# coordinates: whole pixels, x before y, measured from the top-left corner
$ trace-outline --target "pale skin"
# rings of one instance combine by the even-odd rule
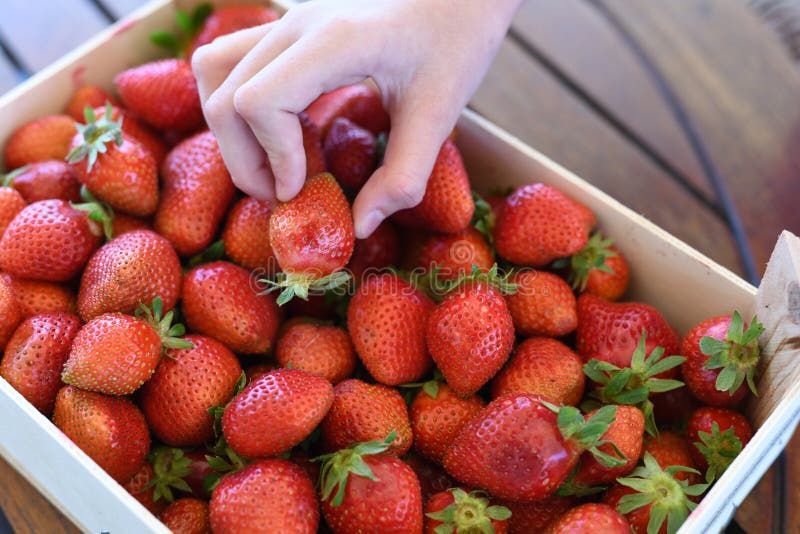
[[[206,121],[218,140],[222,155],[236,185],[248,195],[271,202],[291,200],[302,188],[306,174],[301,129],[296,115],[324,92],[371,78],[379,89],[393,125],[383,162],[363,187],[352,205],[357,238],[367,238],[388,215],[420,203],[439,148],[457,121],[458,116],[484,76],[522,0],[335,0],[316,0],[291,8],[281,20],[225,36],[197,50],[192,59]]]

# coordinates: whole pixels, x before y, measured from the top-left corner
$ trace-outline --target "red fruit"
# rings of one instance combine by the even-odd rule
[[[144,64],[127,70],[115,76],[114,84],[124,106],[139,116],[152,126],[161,130],[171,129],[189,131],[197,128],[202,124],[203,119],[197,85],[189,63],[182,59],[165,59]]]
[[[400,257],[400,244],[397,232],[392,224],[387,220],[380,224],[370,236],[364,239],[356,239],[354,249],[348,267],[357,285],[365,281],[365,272],[378,273],[381,269],[398,264]]]
[[[155,217],[154,226],[157,232],[170,240],[181,256],[191,256],[204,250],[212,241],[233,197],[235,189],[221,156],[216,140],[211,132],[205,131],[183,141],[169,153],[162,167],[162,181],[161,200]]]
[[[164,238],[149,230],[138,230],[123,234],[101,247],[88,262],[82,276],[78,298],[78,310],[84,321],[105,313],[116,312],[131,314],[143,303],[151,303],[156,297],[161,298],[164,311],[168,311],[174,308],[180,295],[182,280],[182,271],[179,258],[170,243]]]
[[[474,395],[465,398],[457,395],[447,384],[431,382],[432,387],[426,384],[418,393],[410,407],[410,415],[411,427],[414,438],[413,443],[415,450],[427,458],[441,464],[447,451],[455,438],[464,426],[485,407],[486,403],[481,397]]]
[[[163,498],[155,499],[155,487],[151,483],[156,477],[155,473],[152,466],[149,462],[145,462],[142,466],[130,480],[123,485],[126,491],[138,501],[149,511],[154,515],[158,516],[167,506],[168,502]]]
[[[423,458],[412,451],[404,456],[404,460],[412,469],[418,478],[420,485],[422,498],[422,502],[427,502],[429,498],[435,494],[451,488],[456,485],[455,481],[438,465]]]
[[[580,251],[588,242],[589,232],[596,222],[594,215],[589,209],[564,194],[552,186],[540,183],[534,183],[519,188],[506,199],[503,208],[498,215],[494,229],[494,241],[499,255],[514,263],[535,267],[542,267],[559,258],[570,256]]]
[[[584,452],[581,457],[580,466],[573,479],[574,484],[589,486],[613,483],[619,477],[624,476],[631,472],[637,464],[642,453],[645,421],[642,411],[635,407],[624,405],[618,405],[616,410],[615,419],[600,439],[609,442],[598,447],[601,452],[616,458],[628,459],[623,465],[611,467],[602,464],[590,453]],[[622,457],[617,454],[611,443],[622,453]],[[596,410],[587,414],[588,418],[594,415]]]
[[[246,377],[246,383],[249,384],[258,378],[275,370],[279,368],[276,364],[272,363],[262,363],[249,366],[245,371]]]
[[[20,193],[28,204],[42,200],[57,199],[73,202],[80,202],[80,182],[77,176],[69,165],[62,161],[51,160],[31,164],[22,172],[13,177],[12,183],[14,188]]]
[[[604,239],[599,232],[592,235],[584,248],[567,259],[561,259],[556,262],[556,267],[561,268],[568,267],[568,279],[574,289],[582,293],[590,293],[610,301],[616,301],[622,296],[627,288],[629,279],[629,268],[627,262],[617,248],[613,246],[611,239]]]
[[[321,424],[322,449],[332,452],[346,448],[361,442],[381,440],[391,432],[396,432],[396,437],[388,448],[387,453],[402,457],[410,448],[412,443],[412,433],[406,404],[397,390],[378,384],[369,384],[357,379],[349,379],[338,384],[334,390],[334,399],[327,414]]]
[[[655,420],[659,428],[666,427],[685,428],[685,425],[690,415],[699,405],[691,395],[686,387],[682,387],[677,389],[660,394],[651,396],[651,400],[653,404]]]
[[[632,530],[626,518],[609,505],[598,503],[586,503],[572,509],[550,524],[543,534],[630,534]]]
[[[472,272],[473,267],[478,267],[481,272],[488,272],[494,263],[494,253],[482,234],[474,228],[470,227],[455,234],[435,234],[428,237],[423,244],[419,254],[418,265],[426,271],[436,267],[440,269],[436,277],[442,280],[455,280]]]
[[[450,532],[465,534],[473,532],[493,532],[497,534],[506,534],[508,530],[508,521],[511,516],[511,512],[508,508],[491,503],[485,492],[479,491],[468,492],[460,488],[454,488],[434,495],[426,502],[424,530],[425,534],[440,534],[444,528],[451,528]]]
[[[273,348],[280,318],[280,311],[272,296],[257,293],[251,274],[242,268],[227,262],[218,261],[196,267],[186,274],[182,294],[182,310],[189,329],[197,333],[213,337],[223,343],[235,352],[243,354],[259,354],[268,352]]]
[[[6,345],[20,322],[23,318],[22,309],[15,291],[11,282],[10,277],[0,276],[0,351],[4,350]]]
[[[0,239],[0,268],[13,276],[27,278],[60,282],[69,280],[79,273],[99,244],[102,231],[84,212],[75,209],[61,199],[35,202],[19,212]]]
[[[730,409],[713,407],[702,407],[693,412],[688,422],[686,434],[690,445],[689,450],[693,460],[700,470],[707,473],[707,479],[712,480],[717,478],[723,473],[753,436],[753,430],[746,418],[740,413]]]
[[[304,370],[322,377],[329,381],[334,385],[349,377],[355,369],[356,357],[349,335],[345,329],[334,326],[305,322],[292,325],[284,331],[278,340],[276,348],[276,360],[280,366]]]
[[[235,263],[249,270],[258,270],[260,274],[267,276],[273,276],[278,270],[277,262],[272,251],[269,240],[269,219],[272,211],[268,203],[251,197],[247,197],[238,201],[230,210],[222,235],[226,255]]]
[[[509,521],[509,534],[528,534],[542,532],[551,521],[565,513],[576,505],[578,501],[573,497],[552,496],[545,499],[525,502],[498,501],[512,511],[512,515]]]
[[[0,186],[0,239],[5,231],[16,216],[19,213],[28,205],[20,193],[10,187],[4,187]]]
[[[207,534],[211,532],[211,526],[209,516],[209,505],[204,501],[194,498],[181,498],[172,503],[160,514],[159,518],[170,531],[174,534]]]
[[[224,406],[233,396],[237,382],[243,372],[234,354],[218,341],[204,336],[189,335],[184,339],[194,345],[190,349],[170,349],[158,365],[152,377],[141,389],[140,404],[151,430],[161,441],[172,446],[199,446],[213,438],[213,419],[207,410],[216,406]]]
[[[112,106],[111,119],[115,121],[121,121],[121,131],[127,136],[138,142],[144,149],[150,153],[159,168],[162,164],[167,154],[168,150],[167,145],[158,134],[131,112],[116,106]],[[107,109],[103,106],[94,109],[94,113],[98,116],[103,116]],[[84,117],[79,121],[84,122]]]
[[[378,382],[388,385],[396,385],[421,379],[431,369],[431,360],[426,348],[425,331],[427,320],[435,306],[423,292],[394,274],[385,273],[367,278],[358,289],[349,304],[347,321],[350,334],[357,353],[369,372]]]
[[[319,520],[319,506],[313,483],[301,468],[288,460],[276,459],[257,460],[234,473],[224,476],[213,493],[210,504],[210,519],[212,531],[216,534],[238,534],[246,532],[272,532],[286,534],[313,534],[317,532]]]
[[[69,117],[65,115],[49,115],[30,121],[14,131],[6,143],[4,156],[6,169],[15,169],[31,163],[52,160],[63,160],[69,151],[71,141],[76,132],[75,122]]]
[[[112,222],[112,229],[111,233],[112,237],[117,237],[123,234],[138,230],[146,230],[153,231],[152,222],[148,219],[141,219],[122,213],[115,213]]]
[[[150,444],[149,433],[143,416],[137,407],[127,398],[109,396],[81,390],[72,386],[65,386],[57,393],[53,421],[56,426],[115,480],[120,483],[126,483],[144,464]]]
[[[561,337],[575,330],[578,324],[576,299],[569,285],[562,279],[554,274],[542,271],[523,270],[516,272],[509,281],[518,285],[516,293],[506,296],[506,302],[513,319],[515,329],[518,335],[529,336],[542,336]]]
[[[577,405],[583,396],[585,381],[580,358],[568,347],[555,339],[540,337],[532,337],[519,344],[506,366],[497,374],[492,383],[492,398],[498,398],[504,395],[519,393],[529,393],[538,395],[557,405]]]
[[[318,128],[308,117],[303,111],[298,114],[298,119],[300,123],[303,139],[304,150],[306,157],[306,179],[311,178],[316,175],[327,171],[327,168],[322,143],[322,138]]]
[[[431,314],[428,322],[426,334],[427,347],[433,360],[441,371],[446,381],[456,393],[466,396],[475,393],[501,369],[509,357],[514,343],[514,331],[511,316],[500,291],[489,283],[469,281],[447,294]]]
[[[607,300],[614,301],[622,297],[627,288],[629,280],[629,268],[627,262],[621,254],[615,247],[611,247],[612,252],[617,252],[615,256],[607,257],[605,261],[606,267],[613,272],[606,272],[599,269],[594,269],[590,271],[584,291],[601,297]]]
[[[84,113],[87,106],[93,109],[104,106],[107,102],[116,105],[117,103],[116,99],[101,87],[94,85],[85,85],[77,89],[73,94],[65,110],[66,114],[76,121],[81,122],[84,120]]]
[[[210,494],[205,488],[204,483],[206,477],[214,472],[210,466],[206,457],[206,453],[204,449],[200,449],[193,451],[185,452],[184,456],[190,460],[188,467],[189,473],[184,479],[191,489],[193,495],[206,499],[210,498]]]
[[[359,126],[368,130],[375,136],[389,130],[389,116],[383,108],[380,95],[376,89],[363,83],[338,88],[319,97],[305,110],[311,120],[319,129],[323,138],[327,136],[329,130],[335,119],[341,117],[349,120]]]
[[[289,459],[304,470],[312,481],[318,480],[321,469],[319,463],[313,461],[307,452],[300,448],[293,448],[290,454]]]
[[[324,418],[334,400],[333,388],[327,380],[307,372],[295,369],[278,369],[255,380],[233,399],[225,410],[222,420],[222,428],[227,443],[237,454],[249,458],[275,456],[287,451],[305,439]]]
[[[647,436],[644,442],[644,451],[650,454],[656,461],[662,469],[672,466],[681,466],[696,469],[697,467],[692,458],[689,443],[685,437],[673,431],[661,431],[657,437]],[[679,472],[675,475],[675,479],[687,481],[691,484],[695,484],[700,481],[698,474],[687,472]]]
[[[217,7],[206,19],[193,40],[188,57],[191,57],[195,50],[201,46],[212,42],[218,37],[244,29],[272,22],[279,18],[278,14],[272,9],[254,5],[231,5]]]
[[[57,393],[62,386],[61,373],[73,341],[80,327],[80,319],[72,314],[56,312],[41,314],[28,318],[18,326],[5,348],[5,353],[0,364],[0,375],[38,410],[49,417],[53,410]]]
[[[377,166],[378,158],[376,140],[372,133],[345,118],[336,118],[331,125],[325,138],[323,150],[328,169],[344,188],[356,191],[366,182]]]
[[[400,211],[393,215],[393,221],[402,226],[425,229],[429,231],[445,233],[456,233],[468,228],[473,215],[475,207],[472,197],[468,177],[459,151],[455,144],[448,139],[443,143],[428,181],[424,196],[419,204],[412,208]]]

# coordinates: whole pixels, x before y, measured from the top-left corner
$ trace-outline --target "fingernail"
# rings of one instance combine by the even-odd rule
[[[378,210],[372,210],[355,223],[355,234],[357,239],[365,239],[374,231],[384,218],[382,213]]]

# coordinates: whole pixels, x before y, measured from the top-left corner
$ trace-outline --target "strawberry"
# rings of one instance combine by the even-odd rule
[[[73,386],[65,386],[57,393],[53,421],[56,426],[115,480],[120,483],[125,483],[138,471],[145,462],[150,443],[149,433],[143,415],[131,401],[123,397],[115,397],[81,390]]]
[[[685,429],[689,417],[692,412],[700,406],[686,387],[682,387],[664,393],[652,396],[650,400],[653,404],[653,408],[656,422],[659,427]]]
[[[121,129],[123,134],[138,142],[144,149],[150,153],[159,168],[163,163],[168,151],[166,144],[158,134],[142,121],[134,114],[117,106],[111,106],[111,120],[121,123]],[[108,105],[94,108],[94,114],[101,117],[105,114],[108,108]],[[81,118],[80,122],[85,122],[86,118]]]
[[[327,171],[327,167],[323,150],[321,133],[317,127],[308,117],[305,112],[299,112],[298,118],[301,128],[303,139],[304,150],[306,157],[306,177],[311,178],[316,175]]]
[[[568,347],[555,339],[540,337],[532,337],[520,343],[506,366],[497,374],[492,383],[492,398],[498,398],[504,395],[519,393],[529,393],[538,395],[557,405],[578,405],[583,395],[585,382],[580,358]]]
[[[713,407],[702,407],[693,412],[688,422],[687,429],[687,439],[690,444],[690,452],[693,460],[700,470],[706,472],[706,480],[710,483],[720,477],[753,436],[753,430],[746,418],[740,413],[730,409]]]
[[[157,232],[170,240],[181,256],[191,256],[205,249],[212,241],[233,197],[235,189],[221,156],[216,140],[211,132],[205,131],[182,141],[168,155],[162,167],[163,182],[160,202],[155,218],[154,226]]]
[[[0,238],[16,216],[28,205],[20,193],[10,187],[0,186]]]
[[[580,466],[572,479],[575,484],[582,486],[613,483],[619,477],[624,476],[634,469],[642,453],[645,422],[642,412],[637,407],[622,405],[617,405],[615,419],[601,437],[606,443],[597,448],[604,453],[615,458],[619,458],[626,461],[621,465],[609,467],[601,463],[590,453],[585,452],[581,455]],[[588,413],[587,417],[593,416],[597,410]]]
[[[10,279],[5,276],[0,276],[0,352],[5,348],[14,331],[23,318],[22,308]]]
[[[84,120],[84,113],[86,108],[89,107],[94,109],[103,106],[107,103],[114,105],[118,105],[116,99],[101,87],[94,85],[85,85],[80,87],[73,93],[67,106],[65,112],[68,115],[75,121],[80,122]]]
[[[16,169],[27,164],[50,160],[63,160],[69,151],[70,144],[76,132],[76,127],[73,119],[65,115],[48,115],[29,122],[20,127],[13,132],[6,142],[4,156],[6,169]]]
[[[153,156],[133,138],[124,134],[121,129],[121,122],[112,119],[112,109],[109,103],[100,119],[96,118],[93,110],[87,110],[86,125],[77,125],[78,133],[74,136],[67,159],[81,182],[95,196],[117,210],[133,215],[142,217],[152,215],[155,211],[158,204],[158,170]]]
[[[199,446],[213,438],[213,419],[209,412],[210,408],[226,404],[233,395],[242,370],[234,354],[221,343],[211,338],[189,334],[184,340],[192,344],[193,348],[169,349],[158,365],[152,377],[141,389],[140,404],[151,430],[158,439],[171,446]]]
[[[140,65],[124,71],[115,77],[114,84],[125,108],[129,109],[155,128],[188,131],[198,128],[203,122],[202,113],[197,85],[189,63],[181,59],[164,59]]]
[[[764,326],[754,317],[749,327],[744,323],[740,314],[736,311],[730,316],[723,316],[707,319],[690,330],[682,341],[681,351],[686,357],[686,361],[681,368],[681,372],[692,395],[700,401],[713,406],[728,407],[736,406],[743,400],[749,390],[756,394],[755,378],[760,357],[758,338],[764,331]]]
[[[122,213],[115,213],[112,222],[112,228],[111,232],[112,238],[137,230],[146,230],[153,231],[153,227],[152,222],[148,219],[143,219],[135,217]]]
[[[629,265],[617,248],[613,246],[611,239],[604,239],[599,232],[592,235],[584,248],[569,258],[558,259],[553,265],[557,268],[569,268],[569,280],[573,288],[582,293],[590,293],[610,301],[616,301],[625,293],[629,280]]]
[[[357,353],[366,368],[378,382],[388,385],[396,385],[420,379],[428,373],[432,364],[426,347],[425,334],[426,323],[435,306],[424,293],[395,274],[386,273],[367,277],[351,299],[347,314],[347,326]]]
[[[693,471],[681,471],[676,473],[675,476],[678,480],[688,481],[690,485],[699,482],[699,475],[694,471],[697,467],[693,461],[689,443],[685,437],[673,431],[662,431],[656,436],[647,436],[644,441],[644,451],[651,455],[662,468],[665,469],[670,466],[683,466],[691,469]]]
[[[313,534],[317,531],[319,520],[319,506],[313,483],[305,472],[293,462],[281,459],[265,459],[253,462],[241,470],[223,477],[213,493],[210,504],[210,518],[212,531],[216,534],[234,534],[264,531],[291,534]]]
[[[568,284],[558,276],[544,271],[521,270],[514,273],[509,280],[517,285],[517,292],[505,297],[517,334],[525,336],[542,336],[561,337],[574,331],[578,324],[576,299]]]
[[[440,150],[430,176],[421,202],[412,208],[399,211],[393,215],[392,220],[401,226],[426,229],[430,231],[445,233],[456,233],[468,228],[475,209],[468,178],[459,150],[452,141],[446,140]]]
[[[222,420],[222,430],[227,443],[236,454],[249,458],[256,458],[277,455],[287,451],[305,439],[323,419],[331,406],[334,397],[333,388],[327,380],[299,369],[278,369],[255,380],[233,399],[225,410]]]
[[[280,366],[301,369],[319,375],[335,385],[353,374],[356,363],[356,355],[348,333],[345,329],[333,326],[308,322],[302,322],[291,326],[282,333],[277,342],[276,351],[276,360]]]
[[[209,464],[206,455],[205,449],[199,449],[193,451],[185,452],[184,455],[190,462],[188,466],[189,473],[183,478],[190,488],[193,495],[206,499],[210,498],[211,494],[206,488],[204,483],[207,476],[214,471]],[[179,448],[172,450],[182,452]]]
[[[38,410],[44,414],[49,416],[53,409],[57,394],[62,385],[61,373],[73,341],[80,328],[80,319],[74,314],[56,312],[36,315],[25,320],[15,330],[5,349],[5,353],[0,364],[0,375]]]
[[[444,531],[460,534],[465,534],[483,532],[492,532],[496,534],[506,534],[508,530],[508,520],[511,516],[509,509],[492,503],[483,491],[467,491],[461,488],[454,488],[434,495],[425,504],[425,517],[424,530],[425,534],[439,534]]]
[[[555,495],[544,499],[525,502],[497,501],[509,509],[512,515],[508,521],[509,525],[508,534],[528,534],[541,532],[555,519],[567,512],[577,504],[577,500],[573,497],[555,496]]]
[[[152,465],[146,461],[139,470],[123,486],[124,489],[154,515],[158,516],[169,504],[165,499],[156,499],[155,494],[155,485],[156,475]]]
[[[272,296],[257,293],[249,272],[242,268],[227,262],[218,261],[196,267],[186,274],[182,294],[182,308],[188,327],[194,332],[213,337],[223,343],[235,352],[243,354],[259,354],[269,352],[273,348],[280,319],[280,311]]]
[[[395,456],[382,454],[389,448],[395,436],[393,431],[385,440],[362,443],[319,458],[323,463],[320,479],[323,515],[335,534],[345,534],[354,532],[423,533],[423,506],[419,481],[411,468]]]
[[[193,40],[187,57],[191,57],[195,50],[201,46],[212,42],[218,37],[244,29],[272,22],[279,18],[278,14],[272,9],[265,7],[253,5],[231,5],[217,7],[205,20]]]
[[[152,302],[157,297],[162,300],[162,307],[168,311],[174,308],[180,295],[182,276],[180,261],[169,241],[150,230],[139,230],[126,233],[112,240],[99,249],[89,261],[82,275],[78,298],[78,310],[83,319],[87,321],[102,314],[113,312],[132,314],[140,304]]]
[[[81,201],[80,192],[80,182],[76,174],[68,164],[62,161],[50,160],[30,164],[11,173],[9,182],[22,196],[27,204],[42,200],[57,199],[73,202]]]
[[[307,108],[306,112],[311,120],[319,129],[323,138],[327,137],[328,131],[336,118],[342,117],[369,131],[376,136],[381,133],[389,130],[389,116],[383,108],[380,95],[374,87],[364,84],[355,84],[341,87],[320,96]]]
[[[437,278],[441,280],[455,280],[472,272],[474,266],[482,272],[488,272],[494,263],[494,254],[490,246],[480,232],[474,228],[470,227],[462,231],[454,234],[432,234],[425,240],[419,253],[418,265],[424,270],[431,270],[438,267]]]
[[[444,467],[450,475],[469,486],[483,488],[498,498],[523,501],[549,497],[564,482],[577,463],[580,455],[585,450],[590,451],[610,467],[620,465],[624,461],[609,456],[598,449],[598,440],[614,420],[616,407],[607,405],[586,421],[576,408],[568,406],[559,409],[552,405],[546,406],[539,396],[527,394],[519,394],[502,397],[493,401],[466,425],[457,436],[444,458]]]
[[[311,288],[315,290],[335,287],[349,280],[349,274],[339,271],[344,268],[352,254],[355,241],[352,215],[346,198],[332,175],[325,173],[307,180],[303,188],[295,198],[276,207],[270,218],[269,237],[273,252],[285,276],[276,284],[276,288],[283,288],[277,303],[283,304],[295,296],[306,299]]]
[[[580,251],[588,242],[589,232],[596,222],[594,215],[588,208],[567,196],[557,189],[547,184],[533,183],[519,188],[505,199],[505,203],[497,218],[493,234],[495,245],[500,256],[514,263],[534,267],[542,267],[559,258],[570,256]]]
[[[70,280],[81,271],[91,255],[99,245],[102,232],[95,222],[89,220],[87,214],[72,207],[62,200],[47,200],[33,203],[18,213],[0,239],[0,268],[13,276],[59,282]]]
[[[413,443],[414,449],[427,458],[441,464],[446,453],[455,438],[464,426],[485,407],[486,403],[481,397],[474,395],[465,398],[457,395],[447,384],[434,381],[425,383],[414,399],[410,407],[410,419],[412,433],[414,437]]]
[[[244,370],[246,377],[246,383],[249,384],[258,378],[275,370],[279,368],[276,364],[272,363],[259,363],[248,367]]]
[[[209,506],[207,502],[196,498],[181,498],[170,504],[159,516],[162,523],[174,534],[207,534],[212,531],[209,516]]]
[[[335,118],[331,125],[324,140],[323,150],[328,169],[345,189],[353,191],[358,191],[376,169],[378,162],[376,139],[372,133],[345,118]]]
[[[348,267],[357,285],[365,281],[364,273],[368,272],[376,274],[380,270],[399,263],[400,249],[399,237],[395,228],[387,219],[381,223],[370,236],[364,239],[357,239],[349,262]]]
[[[598,534],[631,534],[632,530],[626,518],[609,505],[598,503],[585,503],[572,509],[559,517],[547,527],[543,534],[575,534],[592,532]]]
[[[421,490],[422,502],[427,502],[430,497],[455,486],[455,482],[439,465],[429,461],[411,451],[402,458],[412,469],[415,473],[419,481]]]
[[[158,504],[164,503],[162,509],[169,503],[174,502],[175,498],[174,491],[206,498],[211,495],[203,488],[203,479],[197,480],[198,475],[206,475],[212,472],[205,455],[205,450],[186,452],[182,449],[157,446],[148,458],[148,465],[152,465],[153,476],[148,485],[152,490],[152,498]]]
[[[230,210],[222,234],[226,255],[235,263],[249,270],[257,270],[267,276],[272,276],[279,270],[269,240],[269,222],[272,209],[268,203],[251,197],[247,197],[238,201]]]

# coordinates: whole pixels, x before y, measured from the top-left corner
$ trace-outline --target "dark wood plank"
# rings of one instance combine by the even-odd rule
[[[107,9],[118,18],[120,18],[134,11],[147,3],[147,0],[100,0]]]

